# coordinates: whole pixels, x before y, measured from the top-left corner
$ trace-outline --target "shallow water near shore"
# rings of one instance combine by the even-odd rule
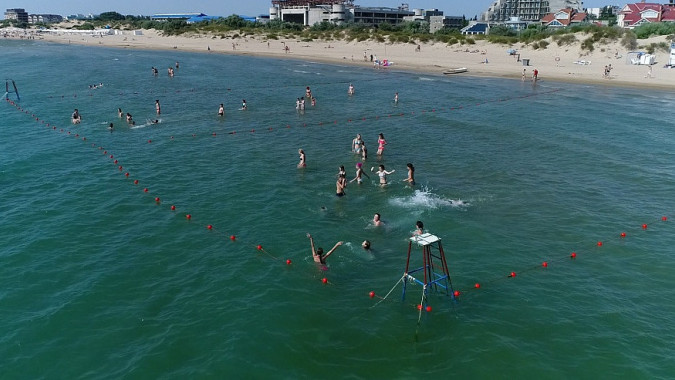
[[[0,41],[3,75],[16,81],[22,101],[2,104],[3,134],[0,144],[0,362],[2,378],[310,378],[419,378],[430,375],[476,378],[499,377],[670,378],[674,372],[675,305],[673,206],[675,129],[669,112],[675,96],[667,92],[469,77],[430,75],[241,56],[96,48],[27,41]],[[413,284],[402,301],[399,280],[405,268],[409,235],[417,219],[442,240],[458,300],[432,291],[427,300],[433,311],[417,313],[422,287]],[[335,197],[335,173],[344,164],[350,180],[359,159],[350,152],[350,141],[361,132],[370,152],[365,168],[382,164],[394,172],[387,187],[377,186],[375,173],[361,185],[349,184],[344,198]],[[311,259],[307,232],[326,250],[342,239],[345,243],[328,260],[328,271],[320,271]],[[299,114],[294,104],[310,85],[318,104]],[[417,185],[404,184],[407,162],[415,163]],[[118,107],[134,116],[137,128],[131,128],[116,115]],[[376,158],[378,132],[389,142],[381,159]],[[308,168],[296,169],[299,147],[307,152]],[[74,107],[83,115],[81,125],[69,123]],[[382,213],[384,227],[370,226],[375,212]],[[364,238],[373,242],[369,253],[359,247]],[[155,98],[161,101],[162,116],[155,115]],[[225,117],[217,117],[219,103],[225,103]],[[173,79],[166,71],[180,61]],[[422,265],[417,248],[410,260]],[[357,93],[347,97],[349,82]],[[238,111],[244,98],[249,110]]]

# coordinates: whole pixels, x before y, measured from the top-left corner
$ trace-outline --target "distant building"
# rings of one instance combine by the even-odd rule
[[[670,4],[664,5],[653,3],[636,3],[634,4],[628,4],[624,6],[617,16],[617,22],[618,26],[631,29],[643,24],[655,22],[675,22],[675,5]]]
[[[582,23],[588,21],[588,15],[583,12],[579,12],[570,8],[562,9],[554,13],[550,13],[544,16],[541,20],[542,25],[549,27],[556,28],[560,28]]]
[[[14,8],[12,9],[6,9],[6,11],[4,14],[6,20],[15,20],[19,22],[23,22],[28,23],[29,19],[28,18],[28,14],[25,10],[25,9],[18,8]]]
[[[397,8],[379,7],[362,7],[353,4],[353,0],[273,0],[269,12],[271,21],[278,20],[297,23],[308,26],[323,22],[329,22],[340,24],[347,22],[361,23],[372,26],[383,23],[398,24],[410,20],[417,20],[416,12],[410,11],[406,3]],[[439,14],[439,10],[417,10],[419,18],[428,20],[430,16]]]
[[[605,6],[607,7],[596,8],[598,7],[590,8],[586,8],[585,11],[589,16],[595,16],[595,18],[600,18],[602,14],[603,10],[607,9],[609,11],[609,15],[611,16],[615,16],[620,12],[621,8],[617,6]]]
[[[412,16],[416,13],[409,11],[407,7],[392,8],[378,7],[359,7],[357,6],[349,10],[354,14],[354,23],[361,23],[369,25],[377,25],[383,23],[398,24],[404,22],[406,17]]]
[[[461,29],[461,33],[464,35],[485,35],[489,33],[490,25],[486,22],[471,21],[469,25]]]
[[[483,21],[494,22],[504,22],[510,20],[511,17],[519,17],[522,21],[529,22],[538,22],[547,14],[552,12],[552,10],[570,8],[580,11],[582,10],[582,0],[495,0],[485,13],[480,16]]]
[[[445,29],[454,29],[461,30],[464,26],[464,17],[458,16],[430,16],[429,25],[430,33],[434,33],[440,30]]]
[[[47,24],[50,23],[59,23],[63,21],[63,17],[59,15],[49,14],[32,14],[28,16],[28,23],[32,24],[41,23]]]

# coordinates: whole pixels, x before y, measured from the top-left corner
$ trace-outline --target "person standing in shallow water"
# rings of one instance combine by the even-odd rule
[[[222,102],[219,107],[218,114],[220,116],[224,116],[224,105]]]
[[[155,103],[156,111],[157,115],[160,115],[161,113],[161,108],[159,100],[156,100]]]
[[[304,149],[299,149],[298,152],[300,160],[300,161],[297,166],[299,168],[305,168],[306,166],[306,156],[304,151],[302,150]]]
[[[332,254],[333,254],[336,249],[344,243],[342,241],[338,241],[332,249],[328,251],[324,256],[323,252],[323,248],[320,247],[316,249],[314,243],[312,236],[307,232],[307,236],[310,240],[311,250],[314,261],[321,264],[326,265],[326,259]]]
[[[408,163],[407,166],[408,171],[408,175],[407,179],[402,180],[407,182],[411,185],[415,185],[414,174],[414,167],[412,163]]]

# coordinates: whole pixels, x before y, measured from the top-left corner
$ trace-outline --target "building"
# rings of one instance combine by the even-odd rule
[[[308,26],[326,21],[340,24],[349,21],[353,21],[353,15],[347,11],[349,5],[353,5],[353,0],[272,0],[272,6],[269,10],[270,17],[270,21],[279,20],[289,22],[297,23]]]
[[[28,23],[29,19],[28,14],[25,10],[25,9],[18,8],[15,8],[11,9],[6,9],[6,11],[4,14],[6,20],[15,20],[19,22],[23,22]]]
[[[323,22],[332,22],[338,24],[349,22],[360,23],[372,26],[384,23],[397,24],[407,20],[406,18],[415,16],[415,12],[409,10],[407,3],[397,8],[377,7],[367,7],[355,6],[352,0],[274,0],[269,10],[270,21],[278,20],[297,23],[308,26]]]
[[[481,14],[481,20],[492,22],[504,22],[510,20],[511,17],[518,17],[525,22],[538,22],[547,14],[552,12],[552,10],[570,8],[581,11],[583,2],[580,0],[495,0],[485,13]]]
[[[466,35],[485,35],[489,33],[490,25],[485,22],[471,21],[469,25],[461,29],[461,34]]]
[[[46,24],[51,23],[59,23],[63,21],[63,17],[59,15],[49,14],[32,14],[28,16],[28,23],[33,24],[42,23]]]
[[[671,4],[664,5],[653,3],[635,3],[633,4],[626,4],[619,13],[617,17],[617,23],[620,27],[632,29],[643,24],[655,22],[675,22],[675,5]]]
[[[562,9],[554,13],[550,13],[544,16],[541,20],[542,25],[549,27],[556,28],[565,27],[586,22],[588,19],[588,15],[583,12],[579,12],[575,10],[570,8],[565,8],[567,9]]]
[[[403,6],[398,8],[372,7],[357,7],[350,9],[354,16],[354,22],[370,25],[377,25],[383,23],[398,24],[406,21],[406,17],[412,16],[416,13],[408,10],[407,6]]]
[[[602,16],[603,10],[608,13],[608,15],[612,16],[616,16],[619,12],[621,8],[617,6],[605,6],[607,7],[597,8],[598,7],[590,8],[586,8],[585,11],[589,16],[595,16],[595,18],[599,18]]]
[[[434,33],[440,30],[445,29],[456,29],[461,30],[464,26],[464,17],[458,16],[444,16],[430,16],[429,25],[430,33]]]

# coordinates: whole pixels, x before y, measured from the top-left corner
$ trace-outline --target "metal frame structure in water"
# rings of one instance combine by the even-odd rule
[[[416,235],[410,238],[405,271],[403,277],[403,283],[402,300],[405,299],[407,284],[411,282],[419,284],[423,286],[422,300],[421,305],[424,306],[427,301],[427,295],[430,288],[433,288],[436,292],[440,288],[454,300],[455,298],[447,263],[441,241],[440,237],[427,233]],[[412,251],[413,243],[420,247],[422,251],[423,266],[415,269],[410,270],[410,258]],[[421,271],[424,273],[424,279],[421,280],[411,275]],[[440,269],[442,273],[437,272],[433,259],[440,261]]]

